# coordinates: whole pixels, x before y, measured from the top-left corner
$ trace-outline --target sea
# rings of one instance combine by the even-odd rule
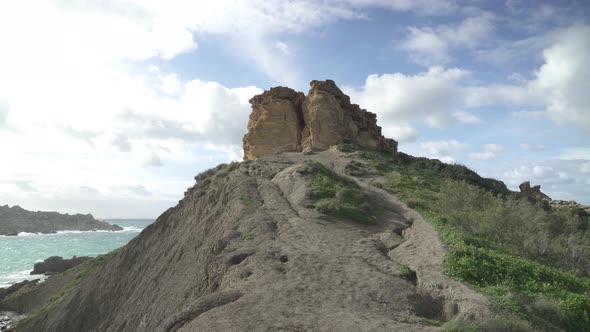
[[[64,258],[70,258],[74,256],[96,256],[107,253],[124,245],[140,233],[143,229],[154,221],[150,219],[100,219],[107,222],[121,226],[124,230],[115,232],[103,231],[62,231],[52,234],[21,233],[17,236],[0,236],[0,288],[4,288],[22,280],[45,279],[40,275],[29,275],[35,263],[40,262],[51,256],[60,256]]]

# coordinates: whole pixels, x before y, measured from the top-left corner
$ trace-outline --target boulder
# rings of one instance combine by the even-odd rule
[[[382,136],[381,129],[376,123],[376,115],[350,103],[350,98],[341,91],[332,80],[320,81],[315,80],[310,83],[311,87],[307,97],[302,93],[286,87],[275,87],[250,99],[252,110],[248,125],[248,132],[243,138],[244,160],[253,160],[265,155],[287,152],[309,152],[327,150],[332,146],[344,143],[352,143],[364,148],[397,153],[397,141]]]
[[[58,256],[51,256],[43,261],[34,265],[34,270],[30,273],[31,275],[38,274],[44,274],[49,275],[59,273],[74,267],[90,259],[91,258],[86,256],[80,257],[74,257],[70,259],[64,259]]]

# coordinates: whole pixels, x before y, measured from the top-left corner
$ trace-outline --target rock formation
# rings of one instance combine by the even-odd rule
[[[29,281],[30,280],[25,280],[21,282],[16,283],[7,288],[0,288],[0,300],[4,299],[7,296],[26,286],[31,285],[33,285],[40,281],[40,279],[36,279]]]
[[[99,230],[118,231],[123,229],[117,225],[112,225],[106,222],[94,219],[92,215],[88,214],[84,215],[80,214],[71,215],[54,212],[44,212],[40,211],[34,212],[26,210],[18,206],[9,207],[9,205],[0,206],[0,235],[4,235],[17,236],[20,232],[35,233],[54,233],[58,231],[74,230],[81,231],[92,231]]]
[[[590,214],[590,206],[586,206],[572,200],[568,201],[562,200],[554,200],[541,191],[541,186],[537,185],[532,187],[531,188],[530,181],[525,181],[519,185],[520,194],[534,201],[544,201],[548,203],[551,207],[555,208],[559,208],[580,209]]]
[[[352,143],[361,147],[375,150],[388,151],[395,154],[397,150],[397,141],[382,136],[381,129],[376,123],[376,115],[350,103],[350,98],[341,91],[332,80],[320,81],[315,80],[310,83],[311,87],[307,97],[302,93],[286,87],[275,87],[250,99],[252,110],[248,125],[248,132],[243,138],[244,154],[244,159],[253,160],[259,157],[284,152],[306,152],[327,150],[330,146],[346,143]]]
[[[32,314],[18,324],[18,332],[57,331],[186,332],[193,331],[441,331],[439,327],[428,324],[428,320],[483,320],[491,315],[486,298],[443,273],[442,264],[445,247],[431,225],[392,196],[368,183],[359,182],[358,187],[376,209],[375,225],[363,225],[340,219],[332,219],[310,207],[306,200],[309,187],[302,172],[310,162],[322,163],[326,168],[343,175],[347,154],[334,149],[307,155],[296,153],[268,156],[262,159],[217,167],[196,177],[198,181],[175,207],[169,209],[132,241],[106,258],[91,260],[53,277],[36,287],[26,287],[8,296],[0,305],[10,310]],[[402,272],[404,266],[414,269],[416,277],[408,282]]]
[[[525,181],[519,185],[519,187],[521,194],[529,198],[536,200],[543,200],[550,201],[551,199],[550,197],[545,194],[540,190],[541,186],[537,185],[532,187],[531,188],[530,181]]]
[[[31,275],[38,274],[43,274],[50,275],[62,272],[74,267],[90,259],[91,258],[86,256],[78,257],[74,256],[73,258],[69,259],[64,259],[58,256],[51,256],[43,261],[35,264],[32,272],[30,272]]]

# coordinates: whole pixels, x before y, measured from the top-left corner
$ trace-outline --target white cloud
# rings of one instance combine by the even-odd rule
[[[466,145],[456,140],[445,140],[443,141],[435,141],[421,142],[420,146],[428,155],[436,157],[449,157],[454,154],[464,149]]]
[[[411,60],[425,66],[436,64],[445,64],[449,59],[447,52],[447,43],[430,28],[426,28],[408,27],[409,35],[406,41],[402,44],[402,48],[411,52]]]
[[[558,157],[559,159],[570,160],[590,160],[590,147],[572,147],[570,148],[566,148]]]
[[[586,183],[587,173],[584,173],[584,168],[585,162],[578,160],[546,159],[548,160],[541,160],[531,161],[520,165],[504,167],[504,166],[494,165],[490,170],[489,175],[502,180],[513,190],[518,190],[518,185],[525,181],[531,181],[532,185],[541,184],[541,190],[554,199],[561,199],[568,200],[575,199],[584,204],[590,204],[590,189]]]
[[[492,152],[487,151],[483,151],[485,152],[471,153],[469,154],[469,158],[472,160],[487,160],[494,159],[496,156],[496,154]]]
[[[337,4],[346,3],[354,8],[373,7],[383,8],[398,11],[413,11],[419,14],[432,15],[445,15],[456,11],[460,8],[452,1],[428,0],[352,0],[328,0],[328,3]]]
[[[2,128],[6,123],[7,118],[10,107],[10,106],[7,102],[0,100],[0,129],[2,129]]]
[[[285,43],[281,41],[277,41],[275,44],[275,48],[279,50],[282,53],[286,55],[288,55],[291,53],[290,50],[289,46]]]
[[[546,149],[545,145],[536,143],[524,143],[520,144],[521,148],[530,151],[543,151]]]
[[[457,24],[453,25],[441,25],[434,28],[428,27],[408,27],[408,35],[401,47],[410,52],[410,59],[419,64],[427,66],[444,64],[449,61],[451,57],[449,53],[453,47],[466,47],[472,49],[476,48],[493,32],[493,15],[486,13],[475,16],[467,17]]]
[[[368,76],[362,89],[344,88],[344,91],[350,95],[352,100],[372,112],[377,114],[381,126],[385,128],[399,124],[414,121],[422,121],[433,127],[443,127],[460,121],[454,114],[462,109],[464,102],[461,95],[462,91],[459,82],[470,75],[468,71],[455,68],[449,69],[444,69],[440,67],[432,67],[428,71],[414,75],[406,75],[398,73],[393,74],[373,75]]]
[[[482,152],[470,153],[468,157],[472,160],[488,160],[496,158],[498,154],[504,151],[503,147],[497,144],[485,144]]]
[[[171,74],[157,76],[160,81],[160,85],[159,87],[161,90],[169,95],[174,95],[178,93],[182,89],[182,85],[178,77],[179,76],[174,73],[169,73]]]
[[[584,25],[576,25],[565,31],[554,45],[542,52],[546,63],[537,71],[535,80],[531,82],[531,87],[538,91],[544,98],[549,116],[557,123],[582,125],[590,129],[590,81],[590,68],[587,63],[590,58],[590,26]]]
[[[452,115],[459,123],[468,124],[478,124],[482,122],[478,117],[473,114],[469,113],[465,111],[457,111],[452,113]]]
[[[399,125],[388,125],[387,127],[383,127],[383,133],[385,137],[392,138],[396,140],[401,143],[405,143],[412,142],[416,141],[420,135],[420,134],[416,129],[412,127],[407,124],[401,124]]]
[[[485,144],[484,147],[484,151],[487,151],[495,153],[499,153],[504,151],[504,147],[500,146],[501,145],[490,143],[492,144]]]

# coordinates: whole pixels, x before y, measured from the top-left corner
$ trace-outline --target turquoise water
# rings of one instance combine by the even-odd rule
[[[49,256],[61,256],[68,259],[74,256],[95,256],[109,252],[124,245],[137,235],[154,220],[138,220],[118,219],[116,220],[106,220],[107,222],[117,224],[125,229],[123,231],[113,232],[100,231],[94,232],[65,231],[54,234],[34,234],[22,233],[17,236],[0,236],[0,288],[9,286],[14,283],[27,279],[31,280],[42,277],[29,275],[35,263],[42,261]]]

